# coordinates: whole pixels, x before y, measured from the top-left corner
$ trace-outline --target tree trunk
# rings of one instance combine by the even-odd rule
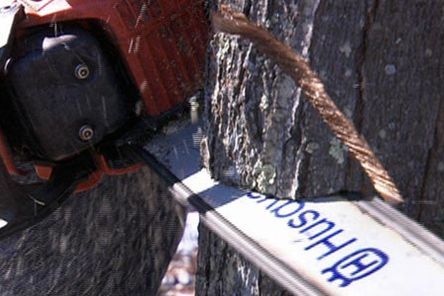
[[[277,37],[305,56],[326,85],[326,89],[339,107],[354,123],[367,140],[400,189],[405,200],[401,210],[439,235],[444,237],[444,197],[440,196],[444,189],[444,97],[442,49],[444,45],[444,30],[441,25],[444,18],[444,3],[440,1],[387,1],[383,0],[345,1],[302,0],[271,1],[226,0],[213,2],[212,9],[216,9],[221,4],[228,4],[271,31]],[[375,194],[371,184],[355,160],[350,158],[345,148],[330,131],[310,104],[306,101],[293,81],[276,66],[255,50],[251,43],[239,38],[219,33],[214,35],[209,52],[206,94],[206,136],[202,145],[203,161],[214,177],[228,183],[255,189],[260,192],[293,198],[330,194],[340,190],[359,191],[365,194]],[[203,227],[201,227],[197,293],[203,295],[283,295],[283,291],[276,290],[271,281]]]
[[[113,295],[117,296],[136,295],[156,295],[157,291],[182,234],[185,216],[185,210],[173,200],[167,191],[166,186],[149,168],[144,168],[136,173],[120,176],[106,177],[99,186],[90,191],[72,196],[59,208],[47,218],[30,228],[0,241],[0,296],[62,295]],[[0,162],[0,189],[3,195],[11,192],[8,184],[8,175]]]

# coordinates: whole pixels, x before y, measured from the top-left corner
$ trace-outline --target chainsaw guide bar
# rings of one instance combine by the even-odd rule
[[[133,149],[155,173],[168,184],[169,190],[177,201],[198,211],[202,221],[207,227],[289,291],[297,295],[442,295],[442,283],[444,279],[444,242],[421,226],[376,197],[370,199],[352,198],[342,195],[297,200],[285,200],[220,184],[212,179],[206,170],[200,168],[199,140],[201,132],[199,125],[189,125],[167,136],[156,136],[145,149]],[[150,151],[156,151],[154,156]]]

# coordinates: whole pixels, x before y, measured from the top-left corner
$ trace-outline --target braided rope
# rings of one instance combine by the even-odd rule
[[[238,35],[249,40],[264,54],[282,68],[284,72],[291,76],[300,87],[307,98],[338,138],[348,147],[350,152],[359,162],[364,170],[371,180],[376,191],[388,202],[392,204],[397,204],[403,201],[400,193],[394,182],[372,150],[363,136],[359,134],[354,125],[338,108],[326,91],[324,85],[317,75],[310,67],[307,61],[305,60],[289,46],[276,39],[271,33],[248,20],[244,14],[235,11],[224,4],[219,12],[212,14],[212,22],[215,30],[220,32]]]

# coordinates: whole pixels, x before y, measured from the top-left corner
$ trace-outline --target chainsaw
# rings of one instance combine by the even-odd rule
[[[47,216],[73,193],[88,190],[97,185],[103,176],[125,174],[138,170],[142,165],[134,153],[161,124],[186,105],[186,99],[201,89],[209,25],[204,2],[197,0],[170,1],[166,0],[28,0],[12,1],[0,1],[0,155],[2,162],[2,181],[6,190],[0,198],[0,238],[4,237],[33,225]]]

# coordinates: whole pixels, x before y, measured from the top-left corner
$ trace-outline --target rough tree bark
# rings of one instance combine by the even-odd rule
[[[220,0],[212,2],[212,10],[225,3],[244,13],[251,19],[272,31],[274,35],[304,55],[323,80],[329,93],[343,112],[353,121],[394,179],[406,201],[401,208],[406,214],[422,223],[440,236],[444,236],[444,198],[440,194],[444,189],[444,83],[444,66],[442,50],[444,43],[444,3],[440,1],[390,1],[380,0],[350,1],[296,0],[276,1]],[[370,183],[357,163],[350,158],[345,148],[328,129],[317,113],[301,95],[296,85],[273,64],[256,51],[248,41],[219,33],[213,36],[210,48],[206,92],[206,136],[201,147],[205,164],[214,177],[224,181],[282,197],[296,198],[334,193],[340,190],[357,190],[367,194],[375,194]],[[269,279],[206,229],[201,227],[199,246],[200,250],[197,289],[198,295],[285,295]]]

